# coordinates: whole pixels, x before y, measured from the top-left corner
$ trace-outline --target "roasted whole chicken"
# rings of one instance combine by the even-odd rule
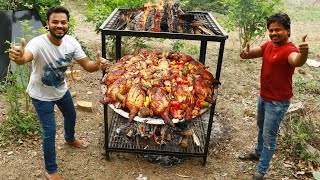
[[[181,54],[177,52],[163,52],[155,50],[140,49],[133,55],[125,55],[120,60],[109,67],[106,71],[106,73],[101,82],[107,87],[103,93],[105,96],[101,102],[105,104],[113,104],[117,108],[121,108],[125,111],[129,111],[129,122],[132,122],[135,116],[146,117],[160,116],[167,124],[173,127],[175,126],[172,119],[191,121],[194,116],[199,116],[202,108],[208,108],[209,104],[215,104],[214,91],[220,83],[214,77],[203,64],[195,60],[189,55]]]
[[[174,126],[174,124],[170,118],[169,117],[170,101],[171,100],[167,97],[166,92],[163,88],[159,87],[152,87],[147,92],[150,99],[150,107],[151,111],[150,115],[152,116],[155,115],[159,115],[164,119],[166,123],[172,126]]]
[[[172,116],[175,117],[175,116],[180,119],[181,118],[179,115],[173,114],[174,111],[178,112],[178,113],[182,111],[180,110],[184,110],[181,112],[184,113],[186,122],[187,121],[190,121],[192,117],[192,111],[194,108],[195,104],[195,100],[194,96],[187,85],[185,84],[176,84],[172,89],[172,94],[174,97],[174,101],[171,101],[172,106],[171,108]]]
[[[122,106],[123,108],[126,107],[130,110],[129,117],[129,122],[132,122],[133,119],[139,111],[140,107],[143,107],[145,102],[146,94],[144,90],[142,89],[142,85],[140,84],[134,84],[130,89],[125,98]]]

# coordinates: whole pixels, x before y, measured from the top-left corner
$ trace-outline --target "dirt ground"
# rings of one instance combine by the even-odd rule
[[[234,33],[230,33],[226,44],[221,75],[221,83],[215,112],[216,116],[210,141],[210,147],[206,165],[202,165],[202,158],[188,158],[180,164],[169,167],[165,167],[157,163],[150,162],[135,154],[127,153],[110,153],[111,161],[106,161],[104,151],[104,135],[103,107],[99,102],[100,96],[100,86],[101,72],[88,73],[82,70],[81,79],[68,82],[71,91],[77,93],[73,101],[88,101],[93,103],[93,112],[77,111],[77,117],[76,135],[90,143],[88,149],[76,149],[65,145],[63,135],[63,123],[62,116],[57,108],[57,122],[57,161],[59,168],[59,172],[66,180],[81,179],[94,179],[98,180],[109,179],[134,180],[141,175],[149,180],[164,179],[170,180],[174,179],[181,180],[189,179],[200,180],[209,180],[250,179],[257,166],[257,162],[241,162],[237,157],[240,153],[254,148],[256,137],[255,115],[257,97],[259,90],[260,60],[252,60],[245,62],[238,57],[238,38]],[[30,142],[25,142],[18,146],[14,145],[4,148],[0,148],[0,179],[18,180],[23,179],[43,179],[44,164],[41,146],[41,140]],[[94,32],[94,26],[84,21],[84,17],[76,12],[76,8],[71,1],[66,1],[65,5],[69,8],[72,17],[76,18],[75,36],[85,44],[89,52],[94,53],[101,48],[101,35]],[[319,54],[319,37],[318,30],[320,24],[312,24],[293,21],[292,27],[293,31],[292,40],[296,42],[307,32],[311,52]],[[267,179],[295,179],[291,170],[284,168],[277,170],[276,165],[272,163]],[[209,42],[206,64],[214,71],[219,44]],[[313,98],[306,98],[304,104],[308,110],[320,104]],[[4,104],[1,100],[0,107],[0,119],[5,118]],[[308,68],[305,64],[301,69],[308,74]],[[281,156],[277,150],[275,157]],[[82,69],[75,65],[74,69]],[[314,112],[316,116],[320,116]],[[296,179],[300,179],[297,175]]]

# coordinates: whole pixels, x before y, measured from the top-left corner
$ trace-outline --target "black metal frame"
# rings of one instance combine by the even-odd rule
[[[225,42],[228,37],[227,33],[220,26],[210,12],[187,12],[192,13],[204,20],[209,27],[208,28],[216,35],[205,35],[180,33],[162,32],[139,31],[115,30],[112,26],[118,17],[120,12],[123,9],[115,9],[107,19],[100,27],[102,43],[102,56],[106,59],[106,35],[115,35],[116,39],[115,43],[116,47],[116,58],[118,61],[121,57],[121,37],[124,36],[149,37],[158,38],[175,39],[196,40],[201,41],[199,61],[205,64],[205,60],[207,48],[207,42],[209,41],[220,42],[215,78],[219,81],[221,70]],[[122,117],[115,113],[114,112],[109,128],[108,117],[108,109],[107,105],[104,105],[105,143],[106,159],[110,160],[109,152],[114,152],[137,153],[148,154],[169,155],[193,157],[202,157],[205,164],[208,153],[209,142],[210,138],[215,108],[215,104],[213,104],[210,109],[210,113],[206,136],[200,136],[200,141],[204,144],[204,148],[194,147],[189,142],[190,148],[186,149],[182,148],[167,148],[163,147],[153,148],[148,146],[149,150],[138,145],[134,145],[125,147],[120,147],[114,146],[110,140],[111,139],[116,142],[115,136],[112,130],[118,125]],[[200,117],[192,120],[193,126],[196,125],[203,129],[203,121]]]

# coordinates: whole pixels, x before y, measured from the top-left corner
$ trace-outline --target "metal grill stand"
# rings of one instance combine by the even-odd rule
[[[117,128],[129,121],[116,113],[113,114],[110,125],[108,121],[108,106],[104,105],[105,142],[104,146],[107,160],[110,160],[109,152],[138,153],[143,154],[168,155],[190,157],[198,157],[203,158],[203,163],[205,165],[208,154],[208,150],[215,108],[215,104],[213,104],[210,109],[210,114],[209,119],[202,119],[202,117],[198,117],[192,120],[191,126],[199,132],[196,132],[199,137],[201,146],[199,147],[194,146],[192,141],[189,140],[188,148],[182,148],[173,142],[169,142],[166,146],[147,144],[143,142],[131,142],[126,138],[115,133]],[[196,40],[201,41],[199,61],[204,64],[206,55],[208,41],[220,42],[219,52],[217,62],[215,78],[219,81],[224,50],[225,42],[228,37],[227,33],[225,32],[209,12],[187,12],[194,14],[196,19],[205,21],[206,25],[216,35],[205,35],[181,33],[159,32],[141,31],[117,30],[113,28],[116,21],[119,17],[120,11],[125,9],[115,9],[100,27],[102,38],[102,54],[105,59],[106,57],[106,35],[115,35],[116,39],[115,43],[116,47],[116,58],[118,61],[121,57],[121,37],[124,36],[149,37],[158,38],[175,39]],[[204,129],[203,121],[209,121],[207,129]]]

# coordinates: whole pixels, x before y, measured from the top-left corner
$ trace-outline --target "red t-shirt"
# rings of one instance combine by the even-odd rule
[[[263,99],[269,101],[283,101],[288,100],[293,97],[292,84],[292,78],[295,68],[290,65],[288,61],[288,56],[293,52],[299,52],[298,50],[292,42],[289,42],[283,45],[279,46],[275,44],[271,41],[269,41],[261,45],[262,51],[262,64],[260,82],[261,86],[260,90],[260,94]]]

